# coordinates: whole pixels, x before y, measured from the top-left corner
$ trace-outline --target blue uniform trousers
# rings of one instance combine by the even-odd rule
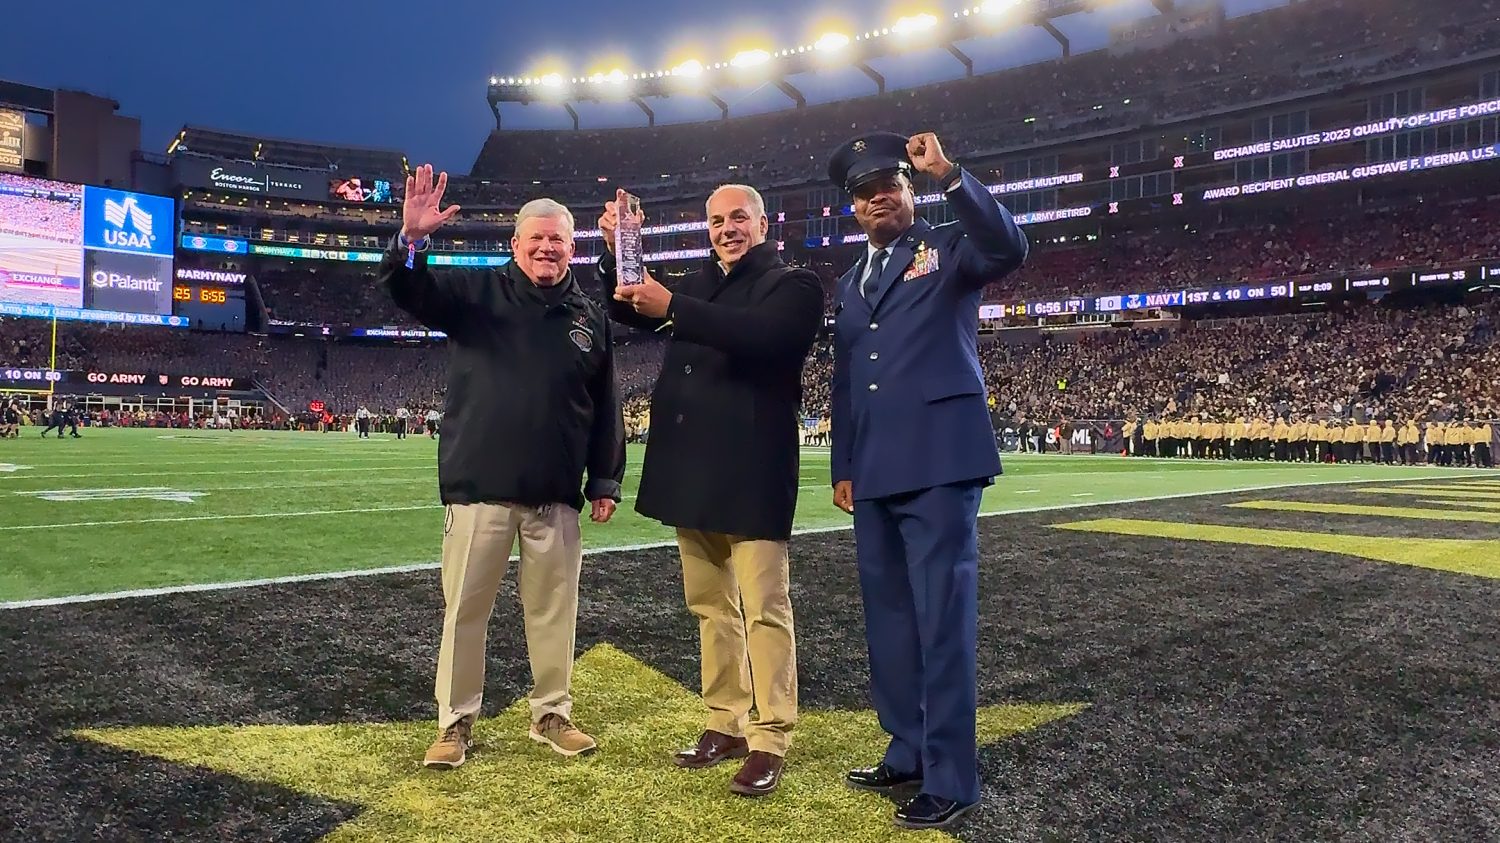
[[[866,624],[873,702],[882,727],[892,736],[883,761],[899,772],[923,772],[923,792],[968,804],[979,800],[976,735],[977,518],[984,482],[970,482],[855,502],[855,534]]]

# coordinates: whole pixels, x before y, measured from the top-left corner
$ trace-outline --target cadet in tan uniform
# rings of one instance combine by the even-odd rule
[[[1283,418],[1277,417],[1272,427],[1270,437],[1274,444],[1274,459],[1279,462],[1287,462],[1290,458],[1290,444],[1291,434],[1290,427]]]
[[[1387,465],[1392,465],[1395,461],[1395,441],[1397,432],[1392,421],[1388,417],[1378,431],[1379,450],[1381,462]]]
[[[1420,438],[1420,432],[1414,420],[1408,419],[1398,432],[1397,437],[1398,451],[1402,465],[1415,465],[1417,461],[1416,445]]]
[[[1233,458],[1237,460],[1250,460],[1249,445],[1249,424],[1245,417],[1241,416],[1235,419],[1228,432],[1232,443]]]
[[[1367,462],[1366,446],[1367,426],[1351,420],[1347,432],[1346,439],[1351,440],[1347,443],[1351,446],[1351,462],[1362,463]]]
[[[1473,448],[1476,465],[1488,468],[1494,468],[1493,455],[1491,449],[1494,434],[1492,426],[1487,423],[1477,423],[1473,441]]]
[[[1159,428],[1158,422],[1154,419],[1148,417],[1143,426],[1143,435],[1144,455],[1151,457],[1159,456],[1158,446]]]
[[[1270,458],[1271,436],[1272,428],[1269,422],[1263,417],[1257,417],[1251,421],[1250,437],[1252,441],[1253,459],[1266,460]]]
[[[1293,462],[1302,462],[1305,456],[1305,446],[1306,426],[1301,416],[1293,414],[1288,420],[1289,436],[1289,459]]]
[[[1203,446],[1201,437],[1202,431],[1201,417],[1195,416],[1185,423],[1184,438],[1189,445],[1190,452],[1185,452],[1184,456],[1189,456],[1193,458],[1203,458]]]
[[[1223,459],[1223,444],[1224,426],[1222,422],[1210,420],[1203,425],[1203,436],[1206,443],[1206,457],[1213,459]]]
[[[1446,443],[1446,429],[1444,423],[1434,421],[1428,423],[1426,431],[1426,443],[1428,454],[1428,464],[1438,466],[1448,465],[1448,453]]]
[[[1350,449],[1351,445],[1351,438],[1350,429],[1353,422],[1345,419],[1335,419],[1332,426],[1333,432],[1333,449],[1336,463],[1347,463],[1352,462]]]

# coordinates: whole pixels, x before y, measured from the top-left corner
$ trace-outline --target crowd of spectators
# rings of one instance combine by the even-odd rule
[[[1372,305],[1302,314],[1199,322],[1179,329],[1113,330],[1071,336],[1052,334],[1036,345],[991,344],[984,348],[982,363],[990,391],[1002,415],[1020,420],[1097,419],[1201,415],[1218,420],[1292,413],[1345,419],[1493,418],[1500,409],[1500,345],[1500,299],[1492,295],[1476,302],[1403,307]]]
[[[1406,266],[1421,266],[1492,258],[1500,254],[1500,197],[1476,198],[1444,205],[1407,198],[1404,202],[1381,209],[1330,207],[1311,202],[1258,210],[1249,218],[1214,221],[1211,217],[1176,229],[1151,226],[1148,217],[1135,229],[1100,229],[1097,239],[1054,245],[1038,243],[1023,268],[986,289],[985,300],[994,302],[1063,297],[1073,295],[1164,290]]]
[[[1500,401],[1500,295],[1465,302],[1345,303],[1314,312],[1186,322],[1168,327],[1111,328],[1042,334],[1038,341],[1014,344],[1005,335],[982,344],[982,368],[998,415],[1012,420],[1105,419],[1198,415],[1218,419],[1292,413],[1364,421],[1370,418],[1419,419],[1496,418]],[[441,345],[391,346],[313,338],[267,337],[69,324],[58,330],[59,368],[251,377],[289,414],[322,400],[333,413],[350,413],[362,406],[383,414],[403,405],[416,412],[442,405],[448,352]],[[661,362],[666,339],[622,330],[616,359],[617,381],[631,419],[643,412]],[[48,322],[0,319],[0,367],[46,365]],[[826,336],[815,345],[804,369],[804,416],[828,416],[833,350]]]
[[[1500,256],[1500,198],[1480,194],[1447,203],[1410,196],[1397,204],[1345,207],[1312,202],[1194,218],[1188,223],[1164,228],[1143,217],[1130,227],[1114,224],[1052,242],[1034,230],[1032,254],[1022,269],[985,289],[986,302],[1008,302],[1092,294],[1154,291],[1401,267],[1483,260]],[[375,283],[373,264],[299,261],[261,264],[253,273],[271,319],[292,322],[363,327],[415,325]],[[808,250],[788,248],[788,261],[817,270],[827,289],[857,258],[862,244],[834,249]],[[589,267],[578,267],[580,282],[594,295],[600,294]]]
[[[81,199],[44,198],[4,193],[0,193],[0,232],[32,238],[38,238],[63,244],[80,244],[82,239],[82,216],[80,212]]]

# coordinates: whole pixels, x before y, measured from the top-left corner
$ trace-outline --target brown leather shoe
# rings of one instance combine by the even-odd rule
[[[690,769],[700,769],[713,766],[725,760],[743,758],[749,754],[747,740],[742,737],[737,738],[712,730],[707,730],[701,736],[696,746],[677,752],[674,756],[674,762],[677,766]]]
[[[729,789],[734,793],[742,796],[755,797],[767,795],[775,791],[779,783],[784,762],[783,758],[767,752],[752,751],[744,764],[731,782]]]

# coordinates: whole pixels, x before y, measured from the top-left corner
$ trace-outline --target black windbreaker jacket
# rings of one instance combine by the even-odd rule
[[[624,434],[622,410],[615,385],[611,328],[602,308],[579,289],[571,272],[557,288],[537,288],[513,262],[497,271],[432,271],[423,252],[416,253],[411,270],[406,267],[408,253],[394,238],[380,265],[378,279],[399,306],[429,328],[446,332],[450,351],[448,385],[439,448],[440,495],[444,504],[513,503],[536,506],[562,502],[581,510],[585,500],[619,499],[624,470]],[[589,478],[580,495],[585,470]]]

